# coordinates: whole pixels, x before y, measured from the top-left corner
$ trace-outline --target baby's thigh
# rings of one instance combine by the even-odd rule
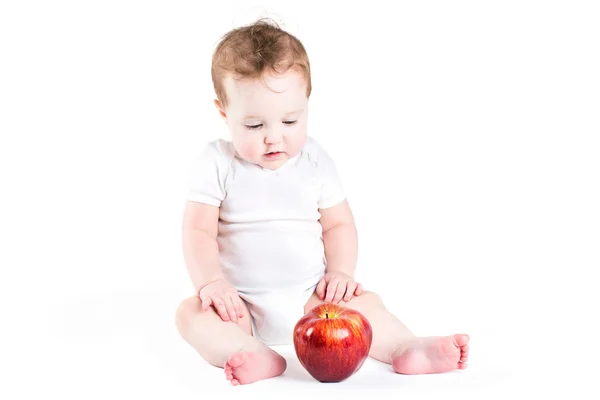
[[[345,301],[343,298],[337,302],[333,303],[341,306],[351,308],[362,312],[364,309],[370,309],[374,307],[379,308],[383,306],[380,297],[376,293],[368,291],[364,291],[361,295],[352,297],[349,301]],[[316,291],[309,298],[304,307],[304,312],[306,313],[318,305],[325,303],[325,301],[320,299]]]
[[[324,303],[324,301],[320,299],[319,298],[315,290],[310,297],[304,306],[304,313],[307,313],[313,308],[320,304]]]
[[[237,324],[242,328],[244,332],[251,336],[253,335],[252,328],[252,318],[249,309],[245,300],[241,298],[240,298],[242,306],[242,318],[238,318]]]
[[[180,326],[196,326],[209,328],[215,324],[236,324],[247,334],[252,336],[252,324],[251,315],[246,302],[240,297],[243,317],[234,322],[230,320],[224,322],[212,304],[207,311],[203,311],[202,302],[198,296],[191,296],[183,301],[180,305],[177,312],[177,321]]]

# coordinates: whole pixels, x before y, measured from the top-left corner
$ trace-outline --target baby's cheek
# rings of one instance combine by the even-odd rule
[[[243,152],[242,156],[247,159],[252,160],[254,160],[261,156],[262,154],[259,144],[255,143],[255,141],[246,139],[242,145],[242,152]]]
[[[289,138],[288,137],[288,142],[290,146],[294,153],[299,152],[305,144],[306,142],[306,131],[300,131],[298,132],[297,132]]]

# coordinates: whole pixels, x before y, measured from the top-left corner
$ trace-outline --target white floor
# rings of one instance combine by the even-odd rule
[[[222,370],[208,365],[178,336],[173,323],[173,312],[180,299],[180,292],[173,288],[160,291],[155,289],[124,291],[115,289],[88,295],[66,295],[36,305],[28,319],[22,319],[23,325],[20,331],[9,331],[9,339],[3,340],[3,382],[0,388],[0,399],[43,398],[56,395],[63,399],[110,399],[157,398],[184,400],[204,398],[209,393],[217,398],[319,398],[329,395],[339,399],[389,395],[412,399],[447,398],[507,398],[516,394],[539,395],[543,393],[569,393],[580,398],[598,398],[589,393],[583,396],[581,384],[571,385],[573,377],[565,373],[566,368],[557,368],[540,359],[537,354],[521,352],[529,346],[515,347],[514,355],[507,351],[510,347],[496,338],[472,335],[470,367],[465,371],[423,376],[402,376],[393,373],[388,365],[369,359],[358,373],[342,383],[324,384],[315,381],[300,365],[291,346],[275,347],[288,361],[288,369],[282,376],[250,385],[232,387],[225,379]]]

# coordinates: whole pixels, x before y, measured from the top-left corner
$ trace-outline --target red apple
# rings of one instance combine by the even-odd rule
[[[368,356],[372,342],[372,327],[366,318],[358,311],[331,303],[324,303],[315,307],[303,316],[297,323],[294,330],[293,339],[296,353],[301,364],[315,379],[321,382],[340,382],[350,377],[360,369]]]

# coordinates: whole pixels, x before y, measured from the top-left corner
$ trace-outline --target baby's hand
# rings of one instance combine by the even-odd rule
[[[241,300],[235,287],[225,280],[223,279],[219,279],[204,286],[200,290],[198,295],[202,302],[202,307],[204,311],[207,311],[211,305],[214,307],[217,313],[223,321],[228,321],[237,322],[238,319],[243,317],[242,309],[243,310]]]
[[[348,275],[341,272],[327,272],[318,284],[316,288],[316,292],[321,300],[325,299],[326,302],[332,302],[336,304],[343,298],[344,301],[348,301],[354,296],[358,296],[362,293],[363,289],[361,284],[354,281],[354,279]]]

